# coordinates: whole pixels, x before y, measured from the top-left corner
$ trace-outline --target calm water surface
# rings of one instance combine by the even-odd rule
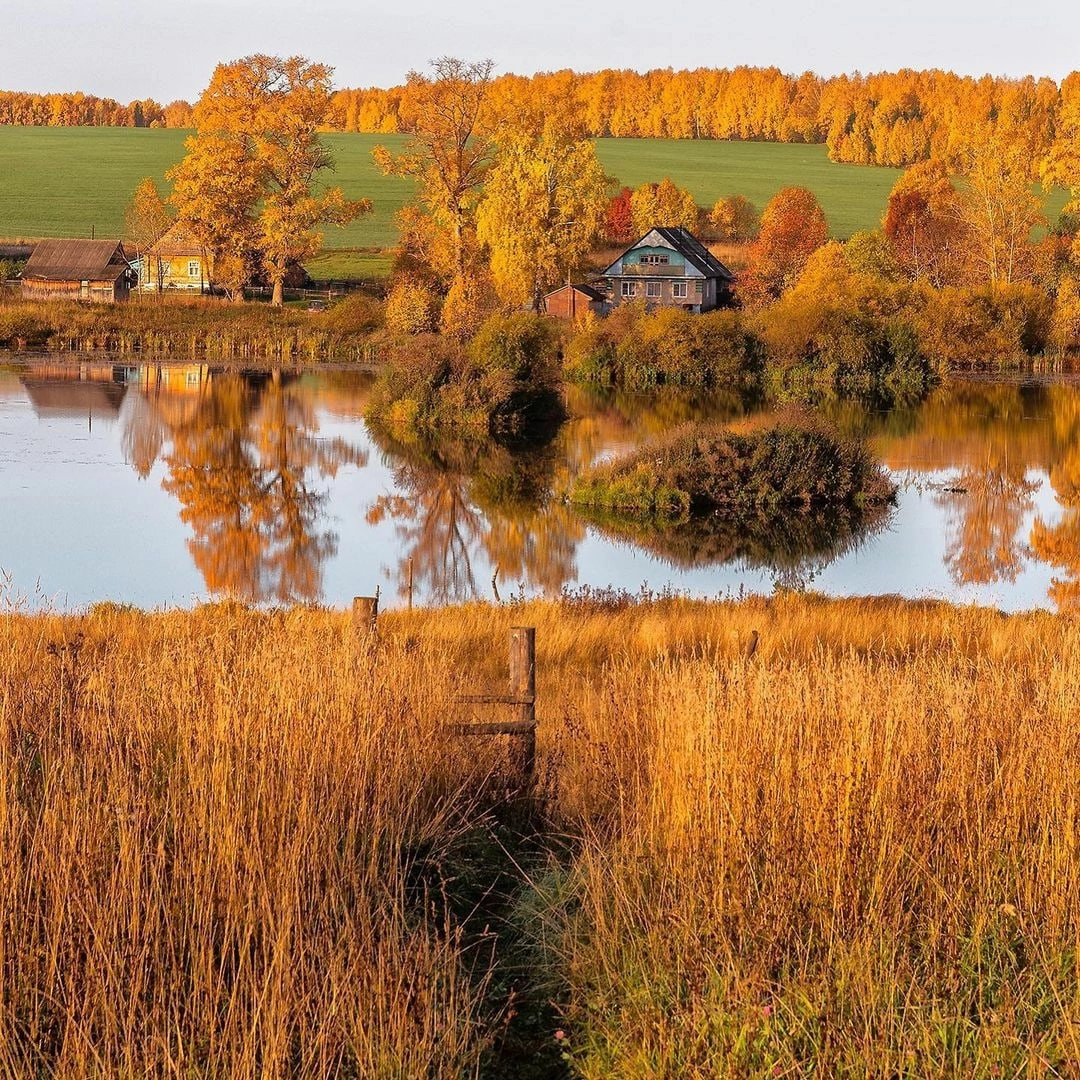
[[[491,597],[495,568],[501,593],[555,593],[567,587],[670,588],[700,597],[803,586],[832,595],[897,594],[991,604],[1004,609],[1068,608],[1080,599],[1080,384],[961,382],[912,407],[879,413],[845,403],[825,408],[842,430],[867,437],[902,489],[897,508],[861,530],[842,520],[818,520],[755,535],[715,521],[657,536],[586,520],[558,497],[583,464],[634,447],[686,420],[739,418],[745,406],[723,397],[569,393],[570,420],[545,448],[524,450],[446,442],[433,447],[396,442],[369,430],[362,419],[371,383],[354,373],[236,375],[206,368],[101,359],[20,361],[0,355],[0,607],[77,609],[104,599],[147,607],[185,605],[229,595],[262,602],[312,601],[341,606],[380,587],[384,605],[403,603],[410,559],[418,604]]]

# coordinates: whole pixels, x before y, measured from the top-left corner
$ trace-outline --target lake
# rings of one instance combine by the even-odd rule
[[[1080,598],[1080,384],[1073,381],[959,381],[915,405],[879,411],[847,402],[822,406],[841,431],[867,438],[901,489],[896,506],[886,516],[854,528],[844,520],[817,519],[783,530],[734,528],[720,519],[658,535],[582,517],[560,498],[576,473],[591,461],[629,450],[685,421],[736,420],[755,410],[731,395],[661,393],[642,395],[570,389],[568,421],[544,447],[401,442],[368,429],[363,419],[371,377],[343,371],[227,373],[202,364],[180,365],[102,356],[24,359],[0,354],[0,609],[77,610],[102,600],[161,608],[231,596],[257,603],[311,602],[342,606],[379,588],[382,607],[406,603],[411,565],[414,603],[433,604],[579,589],[672,590],[698,597],[727,597],[788,587],[844,596],[890,593],[991,605],[1006,610],[1071,608]]]

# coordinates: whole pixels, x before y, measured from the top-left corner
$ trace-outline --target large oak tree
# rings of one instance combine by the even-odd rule
[[[273,287],[273,304],[282,304],[284,279],[289,266],[312,256],[321,244],[320,225],[343,225],[371,209],[370,200],[347,201],[339,188],[323,186],[320,175],[333,167],[333,158],[317,135],[331,113],[331,68],[302,57],[283,58],[258,54],[218,66],[195,109],[196,134],[187,140],[187,157],[168,174],[174,185],[172,199],[180,217],[213,253],[234,287],[242,282],[257,259]]]

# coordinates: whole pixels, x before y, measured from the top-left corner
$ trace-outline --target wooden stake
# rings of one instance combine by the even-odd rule
[[[408,610],[411,611],[413,607],[413,593],[414,577],[413,573],[414,565],[414,561],[411,556],[408,560],[408,575],[407,579],[408,593]]]
[[[378,603],[378,595],[371,597],[354,597],[352,608],[352,623],[357,634],[364,636],[377,633]]]
[[[518,700],[511,707],[514,721],[524,729],[522,733],[523,744],[522,763],[525,776],[531,779],[535,769],[536,743],[535,686],[535,627],[512,627],[510,633],[510,696]]]

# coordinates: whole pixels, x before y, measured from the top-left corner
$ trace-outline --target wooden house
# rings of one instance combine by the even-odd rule
[[[604,273],[610,292],[609,302],[613,308],[626,302],[643,301],[648,308],[677,307],[699,313],[710,311],[728,302],[735,276],[686,229],[679,227],[655,227],[625,251]]]
[[[21,275],[21,293],[24,298],[39,300],[79,300],[111,303],[127,299],[136,280],[121,243],[113,240],[45,239],[36,244]]]
[[[179,289],[209,292],[211,288],[213,265],[212,253],[203,245],[199,243],[186,225],[179,223],[170,228],[155,244],[150,246],[143,255],[140,276],[140,289],[147,291],[155,291]]]
[[[603,293],[588,285],[578,283],[565,285],[545,295],[543,299],[544,311],[551,317],[574,319],[590,311],[602,315],[606,309],[606,299]]]

